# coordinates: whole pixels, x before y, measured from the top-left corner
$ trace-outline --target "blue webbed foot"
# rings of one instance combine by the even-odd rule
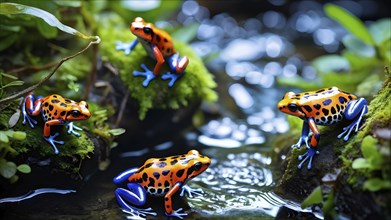
[[[132,43],[126,43],[118,41],[117,40],[115,49],[118,50],[123,50],[125,54],[126,55],[130,54],[130,53],[132,49]]]
[[[55,154],[58,154],[59,152],[55,144],[57,143],[58,144],[62,144],[60,145],[64,144],[64,141],[58,141],[54,139],[60,134],[58,133],[57,133],[52,136],[47,137],[49,138],[44,137],[45,140],[52,145]]]
[[[306,153],[302,155],[298,156],[298,160],[302,160],[302,162],[298,165],[298,169],[301,169],[303,164],[309,159],[309,161],[307,167],[308,170],[311,169],[312,165],[312,160],[315,155],[315,154],[319,154],[319,151],[314,150],[311,146]]]
[[[303,144],[305,144],[307,149],[309,149],[310,148],[309,143],[308,141],[310,136],[302,136],[297,143],[292,145],[291,148],[291,149],[295,148],[300,149]]]
[[[169,83],[168,84],[169,87],[172,87],[177,80],[183,75],[181,74],[174,73],[168,72],[165,74],[163,74],[161,78],[164,80],[171,79]]]
[[[79,134],[81,133],[79,133],[74,130],[78,130],[80,131],[83,129],[79,127],[78,127],[73,124],[73,122],[69,122],[66,126],[68,127],[68,129],[67,133],[70,134],[72,133],[73,134],[78,137],[82,136]]]
[[[156,77],[153,72],[148,69],[144,64],[141,64],[141,66],[145,71],[146,72],[134,71],[133,74],[135,76],[144,76],[146,78],[143,82],[142,84],[145,88],[146,87],[149,85],[150,81],[154,79],[155,77],[156,79]]]
[[[186,192],[188,195],[188,197],[192,198],[194,193],[196,195],[201,195],[203,194],[203,190],[201,189],[193,189],[186,185],[184,185],[181,189],[180,197],[181,196],[182,198],[185,194]]]
[[[183,219],[182,215],[183,216],[187,216],[187,213],[182,212],[181,214],[182,208],[177,209],[179,210],[174,210],[172,214],[164,213],[167,215],[165,216],[172,217],[176,217],[180,219]]]
[[[22,110],[23,118],[22,124],[25,125],[27,120],[27,122],[28,122],[31,128],[34,128],[34,125],[38,124],[37,123],[37,121],[29,116],[28,114],[23,111]]]

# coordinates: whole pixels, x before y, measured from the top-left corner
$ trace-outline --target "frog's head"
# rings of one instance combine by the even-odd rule
[[[81,102],[76,102],[73,104],[69,105],[68,112],[66,118],[67,121],[73,121],[84,120],[88,119],[91,115],[91,113],[88,109],[88,104],[84,101],[79,101]]]
[[[136,17],[130,26],[130,31],[135,35],[138,37],[150,42],[151,41],[152,41],[154,34],[154,30],[153,32],[154,27],[153,24],[144,22],[143,18],[139,17]]]
[[[188,163],[187,164],[188,169],[187,170],[187,174],[188,179],[192,178],[199,175],[200,174],[208,168],[211,163],[211,161],[209,157],[202,155],[196,150],[190,150],[186,155],[186,157],[190,159]]]
[[[277,106],[279,110],[287,114],[288,114],[302,118],[306,117],[305,116],[304,112],[301,110],[300,101],[300,95],[293,92],[287,92]]]

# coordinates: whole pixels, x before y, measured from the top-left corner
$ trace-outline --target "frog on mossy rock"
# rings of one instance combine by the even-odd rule
[[[143,63],[141,66],[146,72],[134,71],[133,76],[143,76],[146,78],[142,84],[145,88],[149,85],[150,81],[160,75],[161,69],[165,61],[167,61],[171,71],[161,76],[163,80],[171,79],[168,84],[171,88],[176,81],[184,72],[190,60],[186,56],[180,57],[176,51],[170,35],[166,31],[156,28],[153,24],[144,22],[143,18],[137,16],[131,24],[130,27],[131,32],[138,37],[133,42],[129,43],[118,42],[116,46],[116,50],[124,50],[125,54],[129,54],[138,43],[139,41],[150,56],[157,61],[153,71],[149,70]]]
[[[353,129],[357,132],[362,121],[363,115],[367,113],[368,109],[366,100],[363,98],[358,99],[355,95],[341,90],[336,87],[332,87],[319,90],[300,93],[296,94],[292,92],[288,92],[278,104],[278,109],[285,113],[299,117],[303,120],[302,134],[298,142],[290,148],[300,148],[304,143],[308,150],[304,155],[300,155],[298,159],[303,161],[297,166],[300,170],[302,166],[309,158],[307,169],[311,169],[312,165],[312,161],[315,154],[319,154],[319,151],[315,150],[318,145],[320,138],[320,133],[318,130],[317,125],[324,125],[328,126],[338,123],[344,119],[352,121],[347,127],[343,128],[343,132],[338,135],[338,139],[344,136],[344,141],[348,140],[349,136]],[[311,129],[312,134],[309,133]]]
[[[88,104],[84,101],[77,102],[63,97],[57,94],[52,95],[44,97],[35,97],[33,93],[31,93],[25,97],[21,108],[23,116],[23,124],[29,123],[32,129],[38,122],[30,116],[36,116],[41,113],[43,117],[45,123],[44,128],[44,133],[43,137],[53,148],[55,154],[59,154],[59,150],[57,149],[56,144],[64,144],[63,140],[62,142],[54,139],[60,134],[58,133],[51,135],[51,126],[58,125],[66,125],[68,128],[68,134],[73,134],[79,137],[81,135],[74,130],[82,130],[82,129],[74,125],[73,121],[85,120],[91,117],[91,113],[88,109]]]

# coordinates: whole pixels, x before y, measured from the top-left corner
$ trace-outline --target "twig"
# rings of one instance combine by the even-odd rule
[[[130,91],[127,91],[124,96],[121,103],[120,108],[117,119],[115,125],[115,127],[118,127],[122,119],[124,111],[125,111],[127,101],[130,93],[128,92]]]
[[[100,39],[97,35],[95,41],[91,41],[85,48],[75,54],[72,55],[68,57],[62,59],[57,65],[51,73],[46,76],[46,77],[36,84],[25,89],[15,94],[0,100],[0,104],[20,97],[32,91],[41,85],[51,77],[63,63],[70,59],[71,59],[79,55],[85,51],[93,44],[98,44],[100,43]]]

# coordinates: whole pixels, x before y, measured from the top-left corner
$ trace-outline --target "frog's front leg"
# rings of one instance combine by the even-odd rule
[[[64,141],[58,141],[54,139],[60,134],[58,133],[57,133],[52,136],[49,134],[51,134],[50,127],[54,125],[63,125],[64,123],[64,121],[59,119],[53,119],[55,120],[50,120],[45,122],[44,129],[44,138],[47,142],[51,144],[54,150],[55,155],[56,154],[60,153],[59,152],[56,146],[56,142],[58,144],[64,144]]]
[[[188,195],[188,197],[192,198],[193,196],[193,194],[200,195],[204,194],[202,189],[193,189],[190,187],[186,185],[184,185],[181,190],[180,196],[183,197],[185,194],[186,192]]]
[[[66,125],[68,129],[67,133],[68,131],[68,134],[72,134],[71,133],[78,137],[82,136],[79,134],[81,133],[79,133],[74,130],[78,130],[80,131],[83,129],[79,127],[78,127],[73,124],[73,122],[70,122]]]
[[[366,114],[368,110],[367,101],[363,98],[361,98],[357,100],[353,100],[349,102],[344,112],[344,115],[347,120],[354,120],[351,124],[346,127],[343,128],[344,131],[340,134],[339,133],[338,138],[340,138],[344,135],[346,134],[345,138],[344,136],[344,141],[346,141],[349,139],[349,135],[355,127],[355,132],[357,132],[361,123],[364,114]]]
[[[300,147],[304,144],[305,144],[307,149],[311,148],[310,147],[308,142],[309,138],[309,125],[307,120],[304,120],[303,123],[301,137],[300,137],[298,142],[297,143],[292,145],[291,148],[296,148],[300,149]]]
[[[315,154],[319,154],[319,151],[315,150],[315,147],[317,147],[320,139],[320,134],[314,121],[311,117],[310,119],[309,117],[307,125],[311,130],[313,134],[311,137],[310,143],[310,147],[307,146],[308,150],[305,154],[298,156],[298,160],[302,160],[302,162],[298,165],[298,169],[301,169],[303,164],[309,159],[309,161],[307,167],[308,170],[311,169],[312,165],[312,161]]]
[[[175,184],[165,196],[164,198],[165,202],[165,214],[170,217],[176,217],[182,219],[184,218],[181,216],[185,216],[188,214],[186,213],[181,213],[182,209],[182,208],[177,209],[179,210],[173,210],[172,203],[172,197],[181,187],[183,183],[179,182]]]
[[[183,75],[183,73],[187,66],[189,61],[187,57],[186,56],[181,58],[180,58],[178,53],[176,53],[167,58],[168,62],[171,72],[167,72],[167,73],[162,75],[162,79],[164,80],[171,79],[169,83],[168,82],[169,87],[172,87],[177,80]]]
[[[138,39],[135,39],[133,42],[129,43],[119,42],[121,41],[116,42],[116,50],[123,50],[125,54],[126,55],[130,54],[130,53],[134,48],[137,44],[138,43]]]
[[[115,195],[120,206],[126,211],[139,216],[154,215],[155,217],[158,213],[152,212],[151,208],[144,209],[133,207],[134,206],[143,206],[146,202],[146,192],[144,188],[138,184],[136,183],[128,183],[127,186],[128,189],[121,188],[117,188],[115,191]]]
[[[165,63],[164,58],[157,46],[150,45],[150,47],[157,62],[154,68],[153,72],[147,68],[144,64],[141,64],[141,66],[145,71],[146,72],[134,71],[133,74],[135,76],[143,76],[146,78],[143,82],[142,84],[145,88],[146,87],[149,85],[150,81],[160,74],[160,70],[164,61]]]

